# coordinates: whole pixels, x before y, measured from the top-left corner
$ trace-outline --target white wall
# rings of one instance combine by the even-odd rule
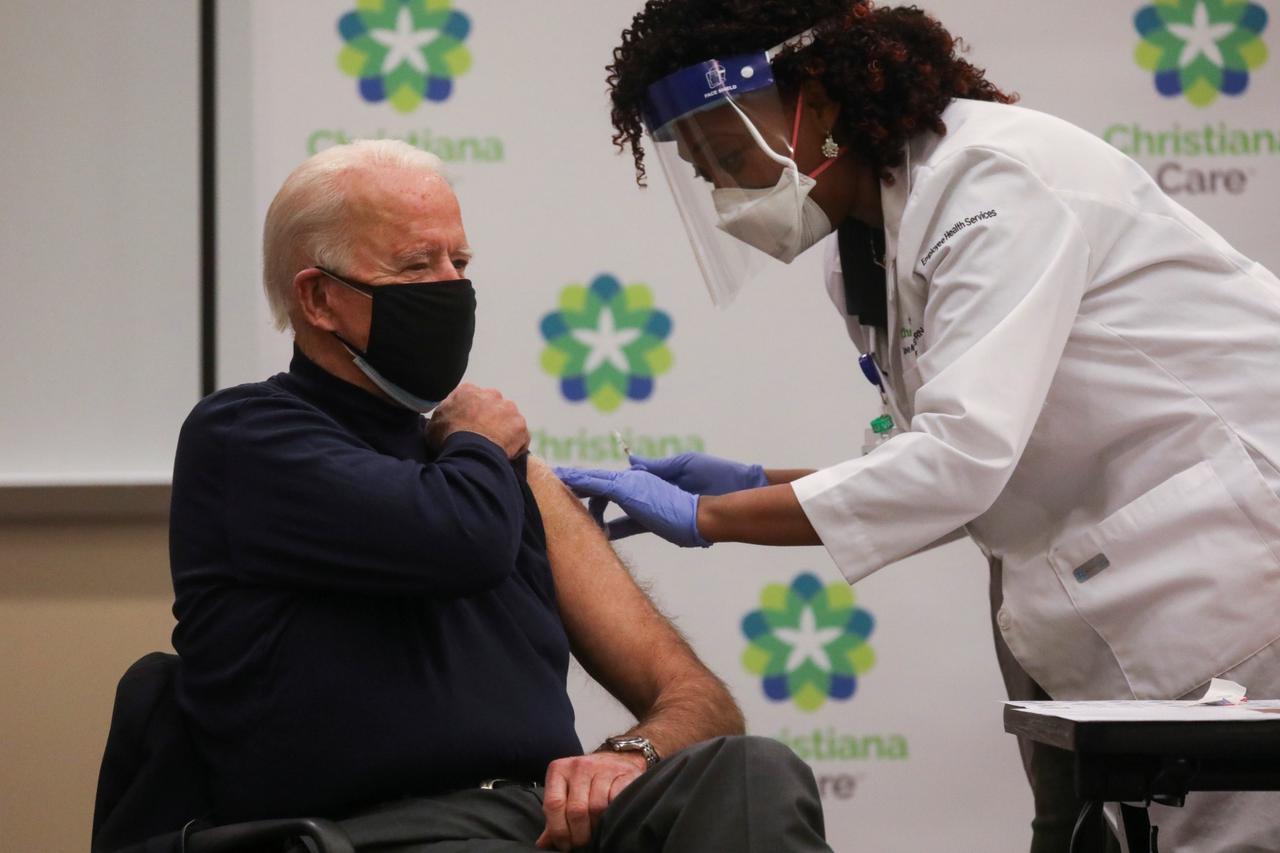
[[[168,480],[178,425],[198,396],[197,14],[194,0],[119,0],[93,4],[80,0],[5,0],[0,16],[0,238],[0,485],[19,483],[157,482]]]

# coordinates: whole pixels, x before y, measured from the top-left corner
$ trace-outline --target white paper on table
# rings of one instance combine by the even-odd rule
[[[1017,708],[1032,713],[1080,722],[1109,721],[1196,722],[1251,721],[1280,720],[1280,700],[1252,700],[1238,705],[1206,705],[1197,700],[1105,700],[1101,701],[1029,701],[1005,702],[1006,706]]]
[[[1238,705],[1246,700],[1246,688],[1236,682],[1224,679],[1212,678],[1205,695],[1197,702],[1202,705]]]

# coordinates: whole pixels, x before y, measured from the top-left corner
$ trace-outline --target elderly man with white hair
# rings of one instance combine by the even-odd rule
[[[182,428],[175,465],[170,533],[180,700],[204,763],[215,821],[309,815],[341,819],[358,847],[380,850],[827,851],[816,788],[809,768],[776,742],[740,736],[744,720],[730,695],[631,579],[591,520],[542,463],[527,457],[529,434],[518,409],[496,391],[461,385],[476,319],[476,293],[466,276],[470,254],[457,200],[432,156],[395,141],[366,141],[326,150],[291,173],[269,209],[264,232],[264,285],[278,324],[293,331],[296,349],[288,373],[215,393],[198,404]],[[570,653],[638,718],[637,725],[584,756],[565,685]]]

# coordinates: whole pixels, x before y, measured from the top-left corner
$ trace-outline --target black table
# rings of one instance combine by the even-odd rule
[[[1004,727],[1007,732],[1075,753],[1075,792],[1085,802],[1073,834],[1071,852],[1075,853],[1087,827],[1104,825],[1103,802],[1120,802],[1126,836],[1131,853],[1158,853],[1156,828],[1150,825],[1146,806],[1152,803],[1181,806],[1190,791],[1280,791],[1280,713],[1276,719],[1184,722],[1131,720],[1084,721],[1030,712],[1017,706],[1033,704],[1012,702],[1004,707]]]

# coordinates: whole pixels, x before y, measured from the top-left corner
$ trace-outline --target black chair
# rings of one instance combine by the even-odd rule
[[[143,657],[129,667],[119,683],[98,782],[91,845],[92,853],[231,853],[276,849],[308,839],[318,853],[355,853],[346,834],[332,821],[310,818],[258,821],[211,827],[206,820],[211,811],[202,768],[175,694],[175,677],[181,663],[176,655],[154,652]]]

